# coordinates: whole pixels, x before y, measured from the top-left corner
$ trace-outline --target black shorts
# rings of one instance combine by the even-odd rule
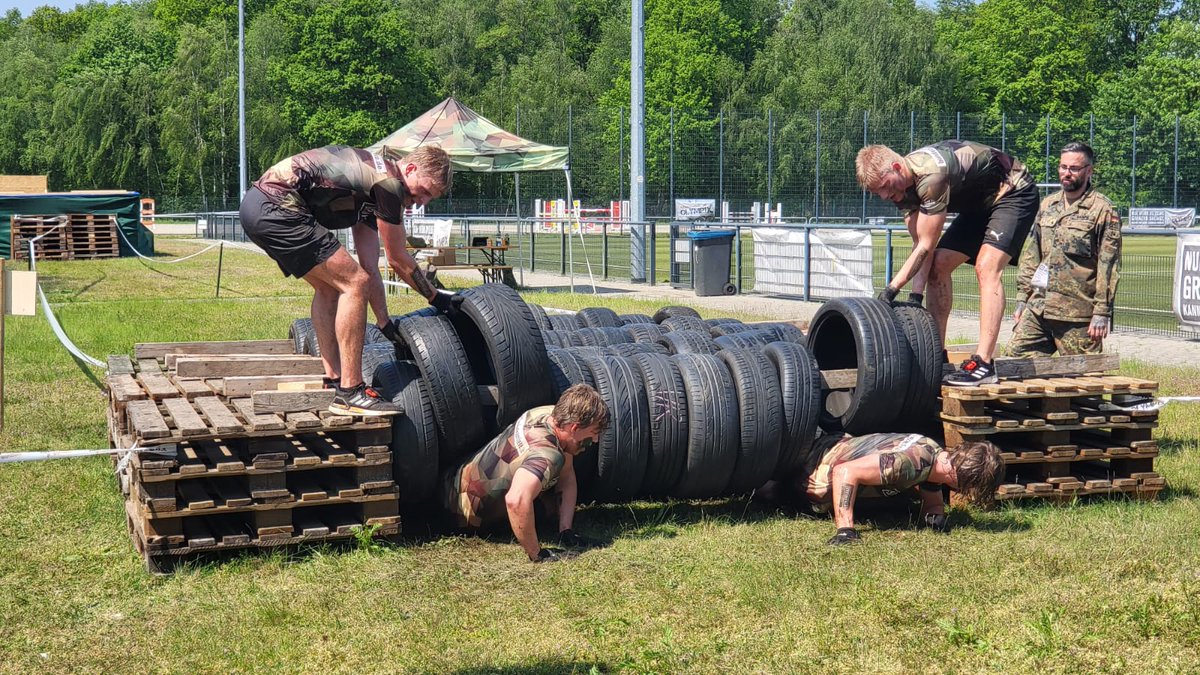
[[[1030,185],[1025,188],[1006,194],[988,210],[959,214],[939,240],[937,248],[952,250],[967,255],[969,264],[974,264],[981,246],[985,243],[1010,255],[1009,265],[1017,266],[1023,246],[1036,218],[1040,201],[1036,185]]]
[[[318,265],[327,260],[337,251],[341,244],[332,232],[317,222],[313,216],[284,208],[273,202],[262,192],[252,186],[243,198],[240,208],[240,223],[248,238],[266,252],[279,266],[285,276],[303,277]]]

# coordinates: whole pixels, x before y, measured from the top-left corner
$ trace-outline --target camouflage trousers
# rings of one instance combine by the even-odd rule
[[[1102,352],[1102,341],[1095,340],[1088,335],[1089,322],[1071,322],[1048,319],[1027,309],[1022,315],[1005,350],[1008,356],[1017,357],[1050,356],[1056,352],[1060,355],[1097,354]]]

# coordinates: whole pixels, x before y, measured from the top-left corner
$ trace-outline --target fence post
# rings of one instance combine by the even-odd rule
[[[734,245],[735,249],[736,271],[736,286],[739,294],[742,289],[742,276],[743,272],[742,255],[741,235],[740,231],[741,225],[735,225],[735,238]]]
[[[1006,152],[1006,113],[1002,112],[1002,125],[1001,129],[1002,143],[1002,152]]]
[[[890,228],[885,230],[886,243],[885,264],[885,272],[884,285],[890,284],[890,281],[893,275],[894,260],[893,255],[893,233]]]
[[[1047,112],[1045,124],[1045,157],[1044,161],[1045,165],[1044,172],[1044,178],[1045,182],[1050,182],[1050,156],[1051,134],[1051,116]]]
[[[1173,177],[1173,199],[1172,204],[1174,209],[1178,207],[1178,188],[1179,176],[1178,172],[1179,154],[1179,140],[1180,120],[1178,112],[1175,114],[1174,137]]]
[[[1089,145],[1095,148],[1094,135],[1094,112],[1089,114]]]
[[[815,186],[813,212],[815,218],[820,218],[820,168],[821,146],[820,138],[821,122],[821,116],[820,109],[817,109],[816,114],[815,139]],[[808,241],[807,229],[805,243],[807,249]],[[807,281],[806,284],[806,300],[808,299],[807,294]]]
[[[602,278],[606,280],[609,278],[609,247],[608,224],[607,222],[602,222]]]
[[[215,296],[216,298],[220,298],[220,288],[223,266],[223,246],[224,242],[222,241],[219,246],[218,268],[217,273]]]
[[[956,139],[961,141],[961,111],[956,111]]]
[[[675,108],[671,106],[670,113],[669,140],[669,200],[668,209],[673,213],[675,197],[674,190],[674,175],[675,153]]]
[[[1137,117],[1136,114],[1132,116],[1132,150],[1131,173],[1131,200],[1130,207],[1133,208],[1136,204],[1136,178],[1137,156]]]
[[[804,227],[804,290],[803,297],[804,301],[811,301],[811,225],[807,224]]]
[[[864,187],[861,191],[861,208],[860,223],[866,223],[866,218],[867,192]],[[864,109],[863,120],[863,148],[868,144],[868,120],[869,112]]]
[[[718,198],[717,213],[721,213],[721,208],[724,202],[723,185],[724,151],[724,145],[723,141],[724,131],[724,122],[723,109],[719,113],[718,147],[719,145],[718,178]]]
[[[624,202],[624,136],[625,130],[624,126],[625,110],[622,105],[619,114],[619,182],[619,201]]]
[[[915,136],[915,110],[910,110],[910,124],[909,145],[908,152],[910,153],[914,150]]]
[[[656,251],[657,239],[655,221],[651,220],[648,225],[649,235],[649,283],[652,287],[656,282]]]
[[[520,205],[520,172],[514,172],[516,215],[519,221],[521,216]],[[520,137],[520,107],[517,103],[515,113],[515,134]],[[519,232],[518,234],[518,242],[519,240]]]
[[[767,176],[767,196],[765,210],[769,215],[771,209],[771,205],[773,198],[773,130],[774,126],[773,119],[773,111],[769,109],[768,112]]]

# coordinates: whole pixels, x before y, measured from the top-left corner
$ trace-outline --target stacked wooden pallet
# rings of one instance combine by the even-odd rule
[[[353,537],[362,526],[377,526],[376,536],[395,536],[399,529],[398,492],[392,475],[390,419],[332,415],[322,409],[275,413],[254,409],[252,391],[290,380],[320,380],[319,358],[291,356],[291,340],[220,343],[143,344],[135,346],[136,361],[126,356],[109,357],[109,431],[113,448],[153,448],[131,454],[119,473],[131,538],[152,572],[168,571],[183,556],[201,552],[331,541]]]
[[[1153,398],[1158,386],[1156,382],[1114,375],[1101,374],[1085,376],[1029,377],[976,387],[944,387],[942,419],[948,448],[964,441],[988,440],[999,446],[1006,463],[1006,478],[995,494],[998,501],[1029,497],[1070,498],[1083,495],[1127,494],[1141,498],[1154,498],[1166,483],[1152,468],[1159,449],[1152,433],[1157,426],[1157,411],[1128,410],[1132,404]]]
[[[34,253],[40,260],[63,260],[119,257],[119,247],[116,216],[112,214],[83,213],[56,215],[14,215],[10,218],[14,259],[26,259],[29,254],[29,241],[43,235],[34,245]]]

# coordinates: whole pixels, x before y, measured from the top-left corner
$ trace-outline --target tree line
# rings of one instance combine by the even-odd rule
[[[868,112],[878,117],[965,112],[983,118],[1050,116],[1081,128],[1094,118],[1180,117],[1188,130],[1200,127],[1200,12],[1196,0],[941,0],[935,7],[904,0],[644,0],[648,167],[653,181],[665,177],[667,135],[710,134],[720,111],[728,112],[731,143],[736,147],[739,119],[774,111]],[[245,0],[247,143],[250,179],[285,155],[326,143],[371,144],[450,94],[508,128],[559,129],[569,109],[572,150],[584,157],[594,145],[616,165],[629,101],[630,7],[601,0]],[[65,11],[43,6],[26,17],[11,9],[0,25],[0,173],[49,174],[51,189],[125,188],[158,197],[167,209],[225,209],[238,202],[237,9],[233,0],[149,0],[112,5],[93,2]],[[806,134],[806,115],[783,115],[771,134]],[[606,175],[592,179],[595,192],[620,190],[622,177]],[[749,176],[766,170],[755,157],[733,170]],[[779,156],[775,172],[797,158]]]

